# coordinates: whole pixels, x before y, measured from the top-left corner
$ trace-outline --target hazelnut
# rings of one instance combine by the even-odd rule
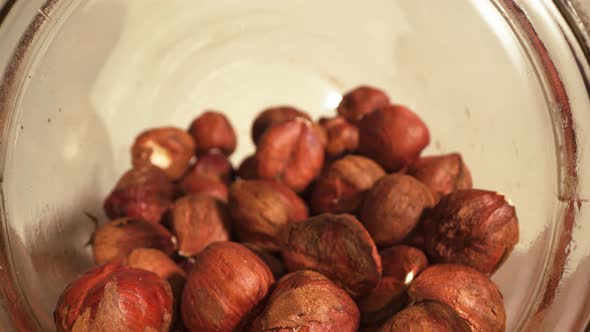
[[[299,271],[288,274],[278,281],[275,288],[271,294],[266,305],[261,314],[257,317],[252,325],[251,332],[287,331],[327,331],[356,332],[359,324],[359,312],[354,302],[346,292],[339,288],[325,276],[313,271]]]
[[[185,178],[195,175],[207,176],[208,177],[219,180],[225,183],[230,183],[233,178],[233,167],[227,156],[216,151],[210,151],[210,152],[200,155],[194,165],[184,177]]]
[[[378,180],[385,175],[384,171],[378,164],[371,160],[360,156],[349,155],[332,163],[330,167],[319,177],[313,188],[311,196],[311,206],[314,212],[319,213],[343,213],[356,212],[360,207],[366,193],[374,184]]]
[[[140,269],[152,272],[168,282],[172,289],[175,299],[180,299],[181,292],[185,282],[186,276],[185,271],[178,266],[168,255],[161,251],[156,249],[140,248],[133,250],[127,257],[124,264],[133,268]]]
[[[218,179],[203,175],[199,174],[192,174],[184,178],[180,183],[180,187],[185,194],[190,195],[194,195],[198,194],[205,195],[215,198],[227,203],[228,199],[228,188],[226,184]]]
[[[425,220],[424,226],[426,251],[434,262],[457,263],[468,265],[485,274],[492,274],[503,263],[518,242],[519,236],[519,228],[515,208],[506,199],[503,195],[489,191],[474,189],[467,189],[453,192],[442,198]]]
[[[287,106],[279,106],[267,109],[263,111],[258,115],[253,123],[251,131],[252,140],[257,145],[263,134],[270,128],[275,125],[298,118],[302,118],[311,121],[311,117],[306,113],[293,107]]]
[[[505,331],[506,325],[506,315],[502,295],[495,284],[486,276],[476,270],[466,266],[457,264],[439,264],[427,268],[410,284],[408,291],[411,302],[421,302],[429,300],[439,301],[448,305],[463,319],[467,322],[472,331]]]
[[[178,245],[179,255],[186,257],[194,256],[201,252],[205,247],[214,242],[229,240],[231,229],[231,223],[229,215],[227,211],[227,206],[221,201],[210,196],[197,194],[183,197],[176,201],[172,210],[172,228],[177,237]]]
[[[359,153],[368,157],[376,161],[387,171],[397,171],[409,165],[418,158],[422,150],[429,144],[430,138],[428,129],[422,120],[414,113],[404,106],[396,105],[391,105],[377,110],[364,117],[358,124],[359,130]]]
[[[459,189],[468,189],[472,188],[472,181],[470,173],[460,154],[455,153],[445,155],[424,157],[420,158],[409,167],[407,174],[412,176],[419,180],[431,189],[435,195],[437,201],[443,196]]]
[[[377,324],[382,323],[394,314],[404,308],[407,302],[406,286],[423,270],[427,267],[428,263],[426,256],[421,250],[407,246],[399,245],[384,250],[380,252],[382,263],[382,276],[380,281],[376,288],[367,296],[361,299],[358,303],[361,314],[361,319],[364,324]]]
[[[260,258],[265,262],[270,269],[275,279],[279,278],[286,274],[286,268],[283,263],[280,257],[276,254],[260,248],[256,245],[249,243],[241,243],[246,247],[253,252]]]
[[[258,168],[255,155],[250,155],[243,160],[239,167],[237,171],[237,176],[242,179],[247,180],[253,180],[258,178],[258,172],[257,168]]]
[[[359,86],[345,94],[337,108],[338,114],[342,116],[353,123],[360,121],[365,116],[380,108],[384,107],[390,104],[390,99],[382,90],[369,86]]]
[[[151,248],[158,249],[170,256],[176,250],[176,239],[161,225],[137,219],[121,218],[107,223],[99,227],[92,236],[92,247],[94,259],[97,264],[101,264],[112,261],[120,261],[126,258],[129,253],[135,249],[140,248]]]
[[[252,252],[240,244],[229,242],[218,242],[210,245],[195,258],[195,262],[188,276],[182,298],[181,310],[183,321],[189,331],[208,331],[229,332],[237,330],[250,311],[254,309],[264,298],[274,281],[271,271],[263,261]]]
[[[111,263],[93,268],[70,283],[64,291],[58,301],[54,316],[57,332],[80,331],[169,331],[172,318],[172,307],[173,303],[171,289],[167,282],[151,272]]]
[[[329,158],[335,158],[345,154],[357,151],[359,136],[357,127],[350,123],[343,117],[338,116],[331,118],[322,118],[319,123],[326,133],[326,156]]]
[[[428,332],[434,331],[441,332],[470,332],[472,331],[464,320],[457,315],[449,306],[443,303],[434,301],[426,301],[409,307],[395,315],[380,328],[377,332],[395,332],[399,331]]]
[[[132,162],[134,167],[147,164],[152,164],[162,169],[170,179],[175,180],[180,178],[186,171],[193,156],[195,148],[195,144],[191,136],[181,129],[170,127],[163,127],[148,130],[143,132],[136,138],[131,150]]]
[[[155,223],[159,223],[171,204],[175,194],[174,187],[162,170],[152,165],[142,165],[128,171],[120,178],[115,187],[105,200],[103,205],[106,215],[111,219],[126,217],[142,219]]]
[[[387,247],[401,242],[416,226],[424,210],[434,205],[434,197],[430,190],[423,184],[417,180],[409,176],[401,174],[393,174],[381,178],[366,195],[360,216],[360,219],[379,247]]]
[[[226,155],[230,155],[236,150],[237,140],[234,129],[228,119],[221,113],[213,111],[207,111],[202,114],[191,123],[189,130],[190,134],[194,140],[196,147],[195,151],[198,156],[207,153],[211,150],[217,150]]]
[[[311,122],[300,118],[276,125],[268,129],[259,141],[256,157],[258,174],[260,178],[282,182],[297,192],[303,191],[321,172],[324,159],[324,148],[317,133],[313,128]]]
[[[285,244],[281,252],[288,270],[293,271],[308,269],[315,270],[325,275],[347,291],[351,295],[356,298],[366,295],[377,286],[381,275],[381,261],[374,242],[361,224],[354,216],[346,214],[324,214],[307,219],[302,222],[291,224],[286,233]]]
[[[234,223],[237,238],[243,242],[248,242],[266,250],[278,250],[281,244],[280,234],[288,224],[304,220],[308,217],[308,211],[304,202],[288,187],[279,183],[261,180],[240,180],[233,183],[230,188],[229,203],[229,211]]]

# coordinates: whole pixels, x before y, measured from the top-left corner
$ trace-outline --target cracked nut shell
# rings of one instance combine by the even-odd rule
[[[461,263],[472,267],[485,274],[489,275],[495,272],[512,251],[519,238],[519,228],[515,209],[504,196],[495,192],[475,189],[467,189],[454,192],[442,198],[424,221],[424,230],[426,251],[434,262],[451,263]]]
[[[161,127],[147,130],[138,135],[131,149],[132,163],[135,168],[147,164],[151,164],[160,168],[165,172],[170,179],[176,180],[183,176],[188,167],[193,155],[195,148],[195,143],[190,135],[184,131],[180,129],[172,127]]]
[[[370,236],[359,221],[354,216],[346,214],[324,214],[307,219],[302,222],[291,224],[286,233],[285,244],[281,251],[288,270],[293,271],[309,269],[317,271],[325,275],[356,298],[366,295],[377,286],[382,272],[381,261],[374,243]]]
[[[502,295],[496,285],[485,275],[467,266],[456,264],[438,264],[427,268],[410,284],[408,291],[411,302],[421,302],[429,300],[439,301],[448,305],[463,319],[467,322],[472,331],[483,331],[498,332],[505,331],[506,325],[506,315]]]
[[[359,324],[359,312],[354,302],[347,293],[323,275],[313,271],[299,271],[288,274],[278,281],[275,288],[271,294],[265,307],[262,312],[255,320],[250,331],[255,332],[320,331],[325,332],[356,332]]]
[[[282,182],[297,192],[301,192],[320,174],[324,161],[324,149],[320,136],[309,121],[299,118],[278,124],[268,129],[260,139],[256,153],[257,171],[259,178]]]
[[[54,315],[57,332],[82,331],[158,331],[165,332],[169,331],[172,318],[173,299],[170,287],[167,282],[152,272],[119,265],[112,263],[93,268],[80,276],[69,284],[59,298]]]

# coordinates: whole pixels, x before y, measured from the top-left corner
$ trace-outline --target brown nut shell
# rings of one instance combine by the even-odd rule
[[[230,155],[235,151],[237,144],[237,138],[234,129],[229,121],[224,114],[214,111],[207,111],[202,114],[193,121],[190,126],[189,131],[194,140],[196,148],[195,151],[198,156],[207,153],[212,150],[217,150],[226,155]]]
[[[124,260],[131,251],[138,248],[152,248],[160,250],[169,256],[176,250],[176,240],[168,230],[161,225],[137,219],[121,218],[107,223],[99,227],[92,236],[92,247],[94,259],[97,264],[101,264],[113,261],[119,261]]]
[[[312,126],[311,122],[300,118],[276,125],[268,129],[260,140],[256,154],[258,178],[282,182],[297,192],[303,191],[321,172],[324,160],[324,149],[319,136]]]
[[[382,263],[382,277],[377,287],[367,296],[359,300],[358,304],[361,312],[361,319],[364,324],[377,324],[382,323],[407,305],[407,299],[406,288],[417,275],[428,266],[428,262],[426,256],[421,250],[411,247],[403,245],[398,245],[384,250],[380,252]]]
[[[170,179],[175,180],[180,178],[185,173],[193,156],[195,148],[195,143],[190,135],[184,131],[180,129],[172,127],[162,127],[148,130],[143,132],[136,138],[131,150],[132,162],[134,167],[139,167],[140,165],[151,164],[160,168],[165,172]]]
[[[377,88],[364,85],[366,86],[359,86],[345,94],[337,108],[338,114],[342,116],[353,123],[360,121],[366,115],[378,109],[386,106],[390,104],[390,99],[383,91]]]
[[[453,153],[445,155],[421,157],[409,167],[407,174],[412,176],[419,180],[431,189],[438,201],[441,197],[454,191],[462,189],[472,189],[472,180],[470,172],[467,166],[459,153]]]
[[[111,219],[126,217],[142,219],[155,223],[159,223],[171,204],[175,194],[174,186],[161,169],[151,165],[143,165],[132,169],[123,174],[114,188],[104,202],[103,207],[107,216]]]
[[[413,112],[404,106],[398,105],[391,105],[377,110],[364,117],[358,124],[359,130],[359,154],[364,155],[376,161],[388,172],[397,171],[409,165],[417,159],[422,151],[430,142],[430,135],[428,129],[423,121]]]
[[[254,155],[250,155],[243,160],[239,167],[237,171],[237,175],[240,179],[247,180],[253,180],[258,178],[258,174],[256,156]]]
[[[494,273],[512,251],[519,238],[519,227],[515,209],[504,196],[495,192],[475,189],[467,189],[454,192],[442,198],[425,220],[424,225],[425,243],[426,251],[434,262],[451,263],[461,263],[472,267],[487,275]]]
[[[263,300],[274,281],[271,271],[268,267],[259,257],[242,245],[230,242],[217,242],[209,246],[197,256],[189,274],[183,293],[181,308],[183,321],[189,331],[208,331],[231,332],[237,329],[250,312]]]
[[[281,245],[281,233],[288,224],[305,220],[308,216],[308,210],[303,200],[299,197],[288,187],[280,183],[262,180],[238,180],[230,186],[229,209],[234,225],[237,238],[242,242],[248,242],[266,250],[278,250]]]
[[[168,332],[171,324],[173,300],[170,286],[161,278],[151,272],[111,263],[91,269],[70,283],[59,298],[54,315],[57,332],[82,331],[155,331]]]
[[[228,241],[231,233],[231,222],[226,204],[219,200],[210,196],[197,194],[183,197],[176,201],[172,210],[172,229],[177,238],[179,255],[186,257],[195,256],[211,243],[221,241]]]
[[[323,214],[299,223],[291,224],[287,232],[282,254],[288,270],[293,271],[308,269],[314,270],[324,274],[354,297],[358,298],[366,295],[377,286],[382,272],[381,261],[375,245],[368,233],[361,224],[354,216],[346,214]]]
[[[133,250],[127,257],[124,264],[133,268],[149,271],[154,273],[169,283],[173,292],[175,300],[180,298],[181,292],[185,282],[186,276],[185,271],[178,266],[168,255],[161,251],[156,249],[140,248]]]
[[[286,268],[282,260],[277,253],[273,253],[269,251],[259,248],[257,245],[249,243],[241,243],[246,247],[253,252],[260,258],[265,262],[272,272],[274,276],[277,280],[283,276],[287,273]]]
[[[188,176],[182,179],[180,183],[180,187],[183,192],[188,195],[194,195],[198,194],[205,195],[218,199],[224,202],[228,202],[228,188],[226,184],[218,179],[203,175],[193,173]]]
[[[430,332],[434,331],[441,332],[470,332],[472,331],[464,320],[457,315],[451,307],[443,303],[434,301],[426,301],[409,307],[397,314],[385,323],[377,332],[395,332],[399,331],[412,332]]]
[[[385,176],[384,170],[375,162],[367,158],[360,156],[349,155],[332,163],[328,169],[322,174],[313,187],[311,198],[311,207],[315,213],[351,213],[355,212],[360,208],[366,193],[381,177]]]
[[[408,290],[409,297],[414,303],[429,300],[439,301],[448,305],[463,319],[467,322],[472,331],[481,331],[500,332],[506,330],[506,315],[502,295],[497,287],[488,277],[474,269],[463,265],[455,264],[438,264],[426,269],[413,281]]]
[[[271,294],[264,309],[254,322],[250,331],[255,332],[321,331],[326,332],[356,332],[359,324],[359,312],[354,302],[346,292],[338,287],[326,277],[314,271],[299,271],[288,274],[278,281],[274,290]]]
[[[324,129],[326,137],[326,145],[325,143],[326,155],[329,158],[335,158],[347,153],[351,153],[357,150],[359,141],[359,137],[358,128],[354,125],[350,123],[343,117],[339,116],[332,118],[324,118],[320,119],[319,123]]]
[[[195,163],[189,171],[184,177],[185,178],[189,177],[192,175],[197,175],[209,177],[223,182],[228,183],[232,180],[234,171],[231,163],[227,156],[215,150],[200,155]]]
[[[428,187],[412,177],[402,174],[391,174],[380,179],[366,195],[360,215],[360,219],[379,247],[387,247],[401,242],[416,226],[425,209],[435,205],[434,197]]]
[[[300,118],[310,121],[312,120],[308,114],[291,106],[278,106],[276,107],[269,108],[263,111],[257,116],[252,125],[251,134],[253,142],[257,145],[260,139],[267,130],[273,126],[284,122]]]

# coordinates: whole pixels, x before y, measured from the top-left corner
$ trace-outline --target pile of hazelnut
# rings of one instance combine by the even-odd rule
[[[490,278],[518,243],[519,231],[515,209],[503,194],[472,188],[471,175],[460,154],[419,157],[431,139],[425,123],[407,107],[392,104],[384,91],[363,85],[345,94],[334,117],[313,122],[307,113],[289,106],[269,108],[258,115],[250,131],[257,150],[234,171],[229,158],[238,142],[232,125],[222,113],[207,111],[194,120],[187,131],[172,127],[153,128],[138,135],[131,149],[133,167],[122,176],[103,204],[109,221],[99,226],[92,236],[93,257],[98,265],[71,282],[60,297],[54,315],[57,331],[251,331],[255,332],[322,331],[505,331],[506,317],[502,294]]]

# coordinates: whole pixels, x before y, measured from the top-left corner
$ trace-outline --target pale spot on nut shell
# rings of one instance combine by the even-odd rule
[[[172,163],[172,161],[166,150],[155,142],[153,141],[146,142],[146,146],[152,150],[150,157],[150,162],[154,165],[158,167],[163,169],[167,169]]]
[[[405,282],[404,280],[405,285],[408,285],[413,281],[414,277],[414,273],[415,272],[411,271],[406,275]]]

